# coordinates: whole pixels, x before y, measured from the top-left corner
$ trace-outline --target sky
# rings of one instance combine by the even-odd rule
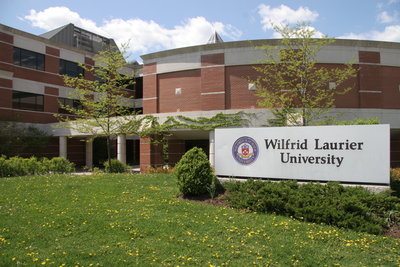
[[[0,23],[29,33],[38,35],[72,22],[77,26],[115,40],[118,45],[128,44],[129,59],[142,62],[140,55],[181,47],[205,44],[213,32],[217,31],[225,42],[233,41],[278,38],[279,34],[274,29],[272,25],[294,25],[300,22],[307,22],[316,32],[315,36],[327,35],[336,38],[356,39],[400,42],[400,0],[286,0],[196,0],[62,0],[0,0]]]

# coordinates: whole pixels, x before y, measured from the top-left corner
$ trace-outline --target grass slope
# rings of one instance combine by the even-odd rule
[[[21,177],[0,179],[0,266],[130,266],[134,265],[147,266],[180,266],[184,265],[201,266],[246,266],[257,265],[286,266],[290,265],[309,266],[322,265],[333,266],[397,266],[400,262],[400,240],[343,230],[332,227],[301,222],[278,216],[242,212],[224,207],[216,207],[177,199],[176,181],[172,175],[110,175],[101,174],[90,176],[62,176]]]

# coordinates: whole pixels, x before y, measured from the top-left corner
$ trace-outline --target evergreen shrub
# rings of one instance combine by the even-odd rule
[[[194,147],[190,150],[186,152],[178,163],[176,164],[174,172],[177,179],[178,187],[180,192],[185,196],[196,196],[206,194],[212,183],[214,177],[212,168],[206,155],[201,148]]]
[[[317,183],[309,183],[301,185],[294,181],[273,182],[269,181],[264,182],[251,180],[244,183],[243,182],[225,183],[224,185],[229,192],[228,201],[233,207],[241,209],[246,209],[258,212],[274,213],[281,215],[291,216],[297,219],[318,223],[323,223],[370,233],[375,234],[381,233],[384,227],[388,227],[392,223],[400,219],[400,199],[394,196],[390,196],[389,192],[374,194],[360,187],[344,187],[335,182],[331,182],[324,185]]]
[[[116,159],[111,159],[111,169],[109,163],[107,160],[104,164],[105,170],[107,173],[123,173],[127,171],[127,165]]]

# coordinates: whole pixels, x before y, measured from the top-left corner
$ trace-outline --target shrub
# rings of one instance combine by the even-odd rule
[[[28,175],[32,175],[43,174],[51,172],[56,173],[69,173],[74,171],[74,164],[69,162],[66,158],[52,158],[51,160],[44,158],[39,160],[35,157],[28,158],[14,157],[8,159],[4,156],[0,156],[0,177],[21,176]]]
[[[393,189],[392,195],[399,197],[400,197],[400,168],[390,169],[390,184],[392,191]]]
[[[195,147],[185,153],[179,162],[175,165],[175,174],[177,178],[178,187],[180,192],[185,196],[192,196],[201,195],[207,193],[207,188],[210,188],[214,175],[211,166],[205,153],[199,148]]]
[[[2,155],[0,158],[0,177],[7,177],[11,176],[12,171],[9,162],[6,158],[6,156]]]
[[[68,160],[62,157],[55,157],[48,161],[48,170],[53,173],[70,173],[74,171],[75,170],[74,163],[69,162]]]
[[[127,171],[127,165],[116,159],[111,159],[111,169],[107,160],[104,164],[105,170],[108,173],[122,173]]]
[[[387,227],[388,218],[392,223],[397,220],[400,208],[400,199],[391,196],[387,193],[374,194],[360,187],[344,187],[337,183],[332,182],[325,185],[311,183],[300,185],[294,181],[272,182],[268,181],[264,182],[260,181],[248,181],[244,183],[240,182],[224,184],[230,193],[228,197],[229,202],[233,207],[260,212],[274,213],[281,215],[292,216],[295,218],[318,223],[324,223],[337,226],[375,234],[380,233],[383,227]]]

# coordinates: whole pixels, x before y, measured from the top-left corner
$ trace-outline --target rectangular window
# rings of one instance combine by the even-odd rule
[[[66,98],[58,98],[59,101],[61,105],[59,105],[58,113],[65,114],[70,114],[70,112],[64,108],[62,107],[66,106],[69,106],[75,109],[81,109],[83,108],[82,105],[79,100]]]
[[[62,59],[60,59],[60,65],[59,74],[63,75],[67,75],[71,77],[77,77],[80,75],[84,76],[84,70],[78,63]]]
[[[14,47],[13,52],[13,61],[15,65],[17,65],[29,68],[40,70],[44,70],[44,65],[45,58],[44,60],[44,55],[39,53],[28,50],[22,49],[23,48]]]
[[[42,95],[32,93],[16,91],[13,91],[13,108],[16,109],[28,110],[39,111],[44,111],[44,96]]]

